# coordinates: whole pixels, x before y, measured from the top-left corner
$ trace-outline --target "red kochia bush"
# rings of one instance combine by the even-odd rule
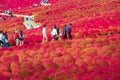
[[[1,72],[3,76],[1,76],[5,78],[16,79],[40,79],[44,80],[45,79],[65,80],[67,79],[74,80],[78,79],[79,80],[98,79],[99,78],[104,80],[105,79],[119,79],[120,75],[118,74],[120,73],[119,68],[120,67],[119,60],[119,44],[116,42],[120,40],[115,39],[118,38],[120,35],[111,35],[111,36],[91,38],[88,38],[75,40],[57,41],[59,42],[54,41],[50,42],[46,42],[42,44],[36,44],[38,45],[31,44],[27,44],[23,46],[19,47],[14,47],[7,49],[6,50],[6,51],[1,50],[2,52],[0,59],[0,74]],[[98,45],[99,44],[102,43],[100,48]],[[62,47],[56,47],[60,45]],[[114,54],[114,50],[115,52],[117,54]],[[107,54],[105,53],[102,52],[107,52]],[[109,52],[110,50],[110,54],[108,54]],[[63,46],[68,45],[65,47]],[[19,51],[17,50],[22,49]],[[62,45],[60,44],[63,43]],[[108,41],[107,39],[108,37]]]
[[[41,43],[42,39],[42,27],[38,28],[30,30],[25,30],[25,28],[22,24],[23,20],[23,18],[16,18],[8,19],[4,21],[0,21],[0,30],[4,31],[8,30],[8,33],[10,45],[15,45],[14,36],[13,31],[17,29],[22,30],[23,30],[25,43],[23,46],[13,46],[9,48],[5,48],[0,50],[0,80],[119,80],[120,78],[120,42],[119,44],[120,39],[120,35],[118,34],[120,30],[119,25],[120,25],[120,21],[118,20],[120,12],[119,13],[118,1],[109,0],[83,0],[85,1],[79,0],[59,0],[54,4],[50,6],[42,6],[31,8],[16,9],[14,10],[15,14],[17,13],[25,15],[35,15],[35,22],[39,22],[42,23],[42,26],[45,24],[47,25],[47,33],[49,41]],[[70,22],[73,24],[71,28],[73,39],[71,40],[67,39],[63,39],[56,41],[51,41],[51,37],[50,32],[52,28],[55,24],[60,27],[61,30],[63,30],[63,27],[66,23],[67,27]],[[92,3],[93,5],[90,4]]]
[[[9,79],[6,75],[0,74],[0,79],[3,80],[8,80]]]

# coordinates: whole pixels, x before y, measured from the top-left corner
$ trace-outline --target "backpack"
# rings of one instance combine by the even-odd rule
[[[21,32],[19,35],[19,38],[23,38],[23,34]]]

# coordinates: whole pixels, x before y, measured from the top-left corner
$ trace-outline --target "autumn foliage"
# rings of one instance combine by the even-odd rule
[[[7,19],[6,21],[0,21],[0,29],[4,31],[7,29],[8,30],[9,40],[11,47],[6,49],[7,48],[4,48],[0,49],[0,80],[119,80],[120,78],[120,21],[119,19],[120,17],[120,12],[119,1],[117,0],[62,0],[58,0],[57,2],[50,6],[41,6],[32,8],[24,7],[23,9],[19,10],[18,11],[15,7],[14,9],[15,13],[22,14],[27,14],[31,15],[31,14],[35,15],[35,21],[43,24],[47,24],[47,28],[49,41],[47,42],[41,43],[42,39],[42,27],[35,29],[30,30],[26,30],[22,23],[23,19],[24,18],[19,18],[15,17],[11,19]],[[68,39],[66,40],[51,41],[51,38],[50,31],[53,25],[55,24],[61,28],[62,29],[64,25],[65,24],[69,25],[68,24],[71,22],[73,23],[72,28],[72,33],[73,39],[71,40]],[[23,30],[25,37],[25,44],[22,46],[13,46],[14,44],[13,35],[13,31],[15,30],[18,29]]]

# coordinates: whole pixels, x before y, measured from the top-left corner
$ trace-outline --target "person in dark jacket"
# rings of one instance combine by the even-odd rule
[[[6,31],[4,34],[3,32],[3,47],[7,48],[8,46],[9,48],[8,36]]]
[[[66,39],[67,39],[67,32],[66,25],[64,25],[63,30],[63,38]]]
[[[68,26],[68,38],[71,39],[72,39],[71,30],[72,23],[71,22]]]
[[[24,43],[24,37],[22,29],[19,33],[19,39],[20,45],[21,47]]]

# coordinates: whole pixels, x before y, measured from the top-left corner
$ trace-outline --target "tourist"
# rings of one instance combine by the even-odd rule
[[[24,37],[22,29],[19,33],[19,41],[21,47],[24,43]]]
[[[6,20],[6,18],[3,14],[2,19],[2,20]]]
[[[42,5],[44,3],[46,2],[43,0],[41,0]]]
[[[14,16],[14,14],[12,10],[10,10],[9,13],[10,18],[13,18]]]
[[[64,25],[63,30],[63,38],[66,39],[67,39],[67,32],[66,25]]]
[[[63,30],[59,29],[59,40],[61,40],[62,36],[62,31]]]
[[[0,32],[0,47],[4,46],[3,45],[3,34],[1,30]]]
[[[58,26],[57,28],[57,40],[61,39],[60,38],[60,30]]]
[[[56,25],[55,25],[52,30],[51,33],[53,40],[57,40],[57,32]]]
[[[48,4],[48,0],[47,0],[44,2]]]
[[[16,30],[14,36],[15,42],[17,47],[19,44],[19,32],[20,31]]]
[[[68,26],[68,38],[71,39],[72,39],[71,30],[72,23],[71,22]]]
[[[50,32],[52,39],[53,41],[53,37],[52,33],[54,26],[51,30],[51,34]]]
[[[7,32],[6,32],[4,33],[3,34],[3,47],[6,47],[4,48],[9,47],[8,38]]]
[[[46,39],[46,42],[48,40],[47,35],[46,29],[46,25],[44,25],[42,30],[43,38],[43,43]]]
[[[62,34],[62,32],[60,28],[58,26],[57,31],[58,40],[61,40]]]
[[[41,0],[42,5],[44,3],[48,4],[50,2],[47,0]]]

